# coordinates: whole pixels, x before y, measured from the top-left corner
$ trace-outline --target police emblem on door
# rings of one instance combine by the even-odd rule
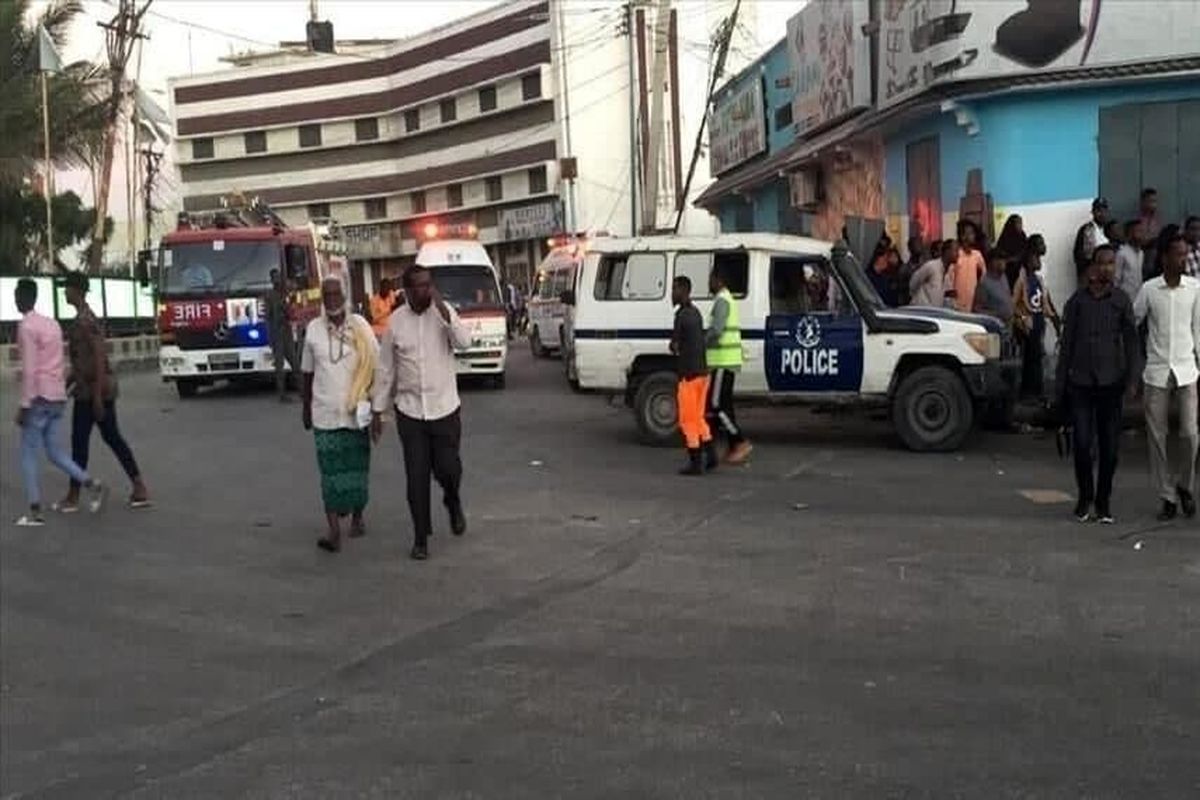
[[[815,347],[820,344],[821,338],[821,328],[819,320],[815,317],[811,316],[803,316],[798,321],[796,326],[795,337],[796,342],[803,348],[810,349]]]

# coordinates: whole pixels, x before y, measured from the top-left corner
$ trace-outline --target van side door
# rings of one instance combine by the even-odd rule
[[[821,256],[772,256],[770,272],[770,313],[767,319],[765,350],[765,375],[771,392],[828,393],[858,393],[862,385],[864,352],[864,327],[862,318],[829,261]]]

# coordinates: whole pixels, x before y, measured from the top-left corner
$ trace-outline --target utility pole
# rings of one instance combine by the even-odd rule
[[[570,53],[567,48],[564,7],[566,0],[554,0],[556,11],[556,19],[558,56],[561,69],[561,94],[563,105],[564,133],[564,142],[567,158],[573,157],[571,130],[571,116],[570,111],[568,65]],[[567,207],[565,225],[566,230],[574,233],[578,226],[576,208],[575,178],[568,178],[567,183]]]
[[[141,32],[141,22],[153,0],[144,0],[139,7],[138,0],[119,0],[118,11],[110,22],[96,24],[104,30],[108,68],[109,96],[105,104],[104,133],[101,151],[96,202],[96,215],[88,261],[88,271],[98,271],[101,264],[105,241],[105,231],[116,141],[128,91],[125,80],[126,69],[137,40],[149,38]]]
[[[149,250],[153,249],[152,238],[152,224],[154,209],[152,198],[156,180],[160,172],[160,162],[163,157],[163,153],[154,150],[152,143],[140,152],[144,159],[143,204],[144,236],[144,249]]]
[[[659,0],[654,29],[654,61],[651,79],[651,102],[649,128],[650,133],[644,179],[647,184],[643,196],[642,227],[645,232],[653,232],[657,226],[659,171],[665,127],[664,110],[664,85],[668,60],[668,41],[670,10],[670,0]]]
[[[638,194],[638,167],[636,130],[637,120],[636,104],[637,88],[635,74],[635,64],[634,27],[635,23],[634,0],[630,0],[626,4],[625,30],[628,46],[629,135],[630,179],[630,236],[636,236],[638,232],[637,198]]]
[[[713,104],[713,100],[717,85],[723,73],[731,41],[736,28],[741,0],[737,0],[729,18],[724,22],[718,32],[714,44],[718,49],[717,59],[711,79],[706,99],[704,112],[697,133],[692,156],[681,196],[682,200],[678,209],[672,233],[677,233],[687,204],[688,195],[699,157],[706,123]]]

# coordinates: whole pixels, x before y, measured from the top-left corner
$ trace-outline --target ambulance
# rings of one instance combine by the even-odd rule
[[[473,225],[441,225],[430,221],[422,229],[422,239],[416,259],[417,264],[430,270],[435,285],[446,301],[452,305],[471,333],[472,341],[469,347],[456,351],[457,372],[460,376],[481,375],[496,389],[504,388],[507,351],[507,318],[496,270],[484,247],[477,240],[477,228]]]
[[[887,408],[902,444],[915,451],[951,451],[962,446],[982,411],[1014,399],[1020,367],[1019,354],[1010,335],[997,319],[936,308],[886,309],[857,260],[844,246],[807,238],[761,233],[742,233],[703,237],[661,236],[590,241],[571,300],[573,317],[565,347],[572,353],[574,375],[582,389],[624,396],[644,443],[662,445],[677,443],[674,360],[668,349],[674,319],[669,290],[674,277],[688,276],[693,288],[693,300],[707,321],[712,309],[709,275],[719,269],[739,305],[743,362],[735,387],[738,396],[810,403],[846,402]]]

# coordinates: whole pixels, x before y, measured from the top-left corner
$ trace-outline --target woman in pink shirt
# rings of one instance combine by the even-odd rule
[[[85,486],[89,491],[91,511],[96,512],[102,508],[106,494],[106,488],[93,479],[70,458],[58,440],[57,429],[65,408],[66,396],[63,368],[63,338],[59,324],[35,311],[38,288],[33,279],[19,279],[15,292],[16,304],[23,317],[18,326],[18,343],[21,367],[21,396],[17,422],[21,430],[21,466],[30,510],[15,521],[18,526],[44,526],[41,504],[38,457],[40,449],[44,449],[51,463]]]
[[[971,220],[959,220],[957,227],[957,232],[960,245],[959,257],[947,272],[946,280],[947,288],[947,300],[953,303],[954,308],[965,313],[971,313],[976,287],[986,268],[984,259],[979,249],[978,227]]]

